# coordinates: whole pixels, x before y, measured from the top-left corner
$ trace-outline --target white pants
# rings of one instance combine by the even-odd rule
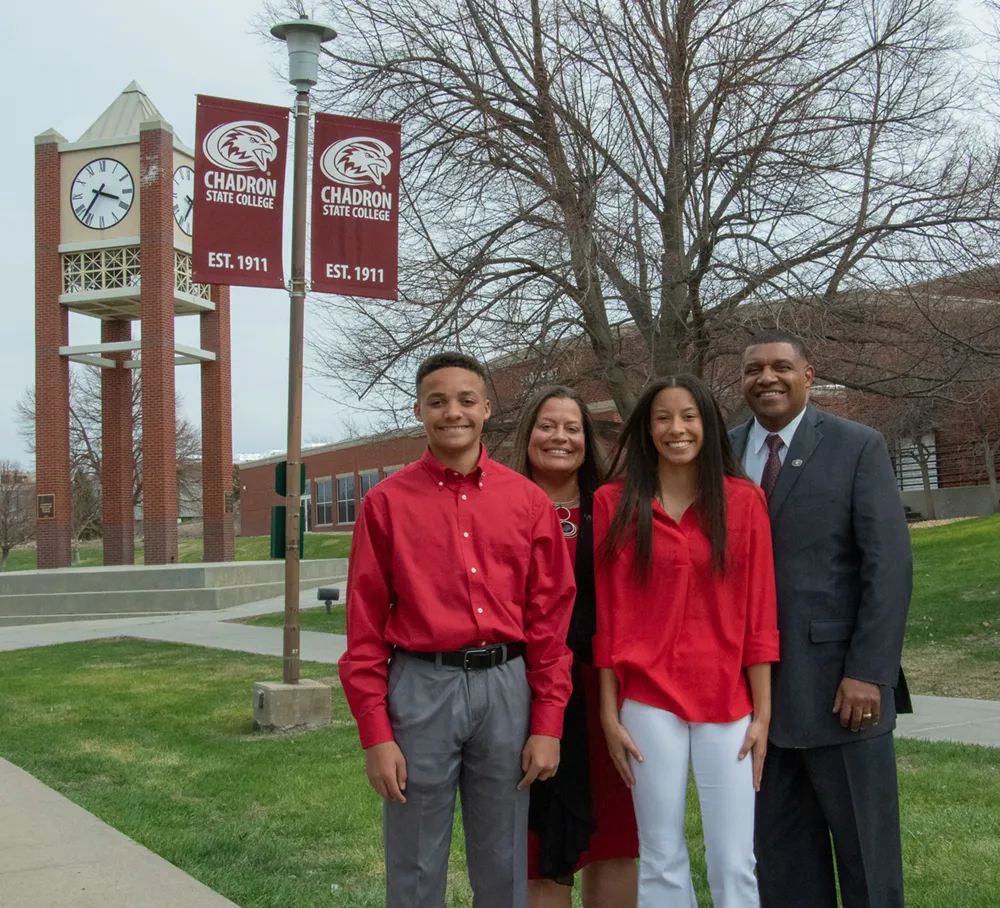
[[[753,847],[755,795],[750,754],[742,762],[737,759],[751,717],[725,724],[689,723],[667,711],[626,700],[619,717],[644,758],[642,763],[630,760],[636,781],[633,794],[640,844],[638,908],[697,908],[685,837],[685,815],[689,759],[692,766],[701,808],[709,886],[715,908],[757,908],[759,904]]]

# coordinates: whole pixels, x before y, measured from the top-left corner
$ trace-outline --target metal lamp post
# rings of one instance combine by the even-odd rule
[[[322,44],[336,37],[335,30],[303,17],[297,20],[280,23],[271,28],[271,35],[286,42],[289,58],[289,82],[296,88],[295,115],[295,140],[293,178],[292,239],[289,357],[285,551],[285,598],[283,656],[283,679],[285,684],[297,684],[300,679],[300,625],[299,620],[300,564],[299,538],[301,495],[300,480],[305,286],[305,250],[309,124],[309,93],[318,76],[318,58]]]

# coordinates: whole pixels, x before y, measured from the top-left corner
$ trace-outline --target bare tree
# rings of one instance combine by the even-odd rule
[[[1000,387],[994,383],[980,388],[978,393],[969,394],[966,399],[962,401],[960,414],[966,431],[967,445],[971,454],[981,462],[991,494],[991,499],[994,511],[1000,511],[1000,491],[997,479],[996,464],[1000,451]]]
[[[401,301],[323,300],[319,310],[327,331],[313,349],[315,368],[359,399],[374,394],[381,409],[408,387],[414,359],[447,344],[487,357],[515,354],[540,358],[542,372],[567,351],[566,339],[581,338],[593,353],[593,378],[607,388],[622,415],[631,409],[637,387],[653,374],[689,369],[704,374],[727,347],[748,303],[760,310],[791,300],[813,326],[837,327],[822,315],[832,304],[886,286],[905,286],[980,265],[994,253],[998,168],[993,129],[964,114],[976,103],[978,86],[962,64],[963,41],[947,3],[932,0],[553,0],[339,0],[327,10],[341,32],[318,92],[320,104],[334,110],[402,121],[404,128]]]
[[[2,460],[0,464],[0,571],[5,571],[10,551],[34,538],[35,524],[33,486],[16,461]]]
[[[70,371],[70,467],[73,480],[74,536],[82,538],[99,534],[101,514],[102,421],[100,369],[87,366]],[[178,412],[176,419],[177,480],[179,497],[183,500],[192,498],[196,493],[197,471],[190,468],[201,459],[201,440],[199,431]],[[142,503],[143,474],[142,469],[142,419],[140,370],[131,370],[132,388],[131,404],[133,427],[132,445],[134,466],[133,473],[133,503],[136,507]],[[15,408],[20,434],[29,452],[35,452],[35,394],[33,386],[25,391]],[[181,402],[178,396],[175,404],[179,412]]]

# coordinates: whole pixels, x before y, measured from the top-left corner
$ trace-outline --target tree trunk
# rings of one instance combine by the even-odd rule
[[[996,447],[990,444],[988,440],[984,438],[983,443],[984,449],[986,470],[991,494],[992,508],[994,512],[1000,511],[1000,496],[998,496],[998,489],[995,465]]]
[[[0,553],[0,572],[5,571],[9,553],[9,549],[4,548]]]
[[[935,504],[932,492],[929,470],[929,452],[925,451],[923,445],[918,442],[916,447],[917,449],[917,456],[921,474],[927,510],[926,519],[933,520],[937,519]]]

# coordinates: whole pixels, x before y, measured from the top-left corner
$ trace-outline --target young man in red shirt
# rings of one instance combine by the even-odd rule
[[[370,783],[383,798],[387,908],[443,908],[456,789],[461,795],[469,874],[477,908],[523,908],[526,902],[528,789],[532,780],[549,778],[557,769],[564,708],[570,692],[571,654],[565,643],[575,592],[573,571],[559,522],[544,492],[524,477],[489,459],[479,440],[490,412],[484,369],[474,358],[447,352],[427,358],[417,370],[415,415],[424,425],[429,447],[423,456],[366,494],[353,535],[347,590],[347,649],[339,665],[344,690],[358,726]]]

